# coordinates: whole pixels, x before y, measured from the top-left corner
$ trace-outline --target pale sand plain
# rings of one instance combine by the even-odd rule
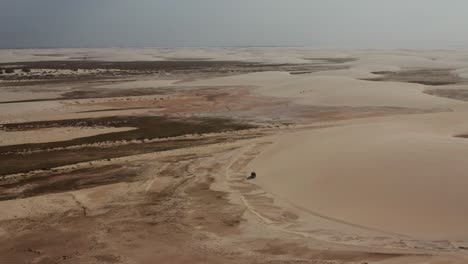
[[[44,101],[0,104],[0,121],[5,126],[26,122],[51,122],[76,118],[104,118],[106,122],[113,122],[115,116],[174,116],[187,118],[214,117],[232,118],[257,125],[246,130],[222,132],[209,128],[210,133],[198,132],[159,139],[132,137],[112,142],[116,149],[104,150],[97,147],[88,153],[105,153],[90,159],[76,158],[69,162],[49,163],[53,171],[32,169],[11,168],[2,177],[0,210],[7,212],[0,217],[0,239],[7,245],[0,249],[10,263],[40,262],[52,263],[64,256],[62,263],[149,263],[164,261],[171,263],[468,263],[468,161],[468,139],[459,136],[468,133],[468,105],[463,96],[468,87],[464,80],[468,66],[468,51],[362,50],[323,50],[303,48],[148,49],[0,50],[0,62],[16,62],[90,59],[109,61],[226,61],[259,62],[268,64],[309,65],[286,70],[277,65],[249,73],[227,65],[219,72],[207,67],[204,71],[129,74],[118,79],[64,83],[41,83],[25,91],[4,80],[0,89],[7,97],[0,101],[16,101],[27,93],[26,99],[48,99]],[[112,127],[102,131],[94,125],[81,128],[49,128],[50,134],[35,130],[0,132],[3,142],[31,143],[64,141],[118,132],[131,133],[126,127]],[[172,144],[182,138],[193,141],[189,145],[161,151],[151,144]],[[60,151],[77,148],[87,152],[87,147],[54,144]],[[244,179],[253,170],[259,176],[250,182]],[[444,97],[428,94],[432,90],[444,91]],[[52,243],[46,246],[38,240],[46,236]],[[59,246],[61,240],[71,237],[71,242]],[[68,99],[66,92],[79,91]],[[151,132],[164,124],[154,123]],[[81,144],[101,144],[99,140]],[[0,159],[13,159],[5,153]],[[8,144],[8,152],[17,149]],[[66,176],[78,181],[66,182]],[[156,149],[142,152],[148,146]],[[149,131],[143,124],[140,130]],[[74,157],[74,152],[63,152]],[[35,224],[41,218],[44,224]]]

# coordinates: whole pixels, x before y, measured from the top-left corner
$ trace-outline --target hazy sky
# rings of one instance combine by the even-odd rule
[[[468,0],[463,0],[0,0],[0,47],[6,48],[41,47],[98,47],[161,46],[297,46],[359,48],[468,48]]]

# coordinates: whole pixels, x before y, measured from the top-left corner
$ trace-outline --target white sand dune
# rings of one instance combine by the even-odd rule
[[[438,239],[468,239],[468,227],[465,222],[468,217],[468,193],[466,189],[468,185],[468,163],[465,159],[468,155],[468,140],[451,137],[449,131],[433,129],[427,118],[413,119],[405,123],[396,120],[345,126],[292,134],[282,137],[251,166],[260,176],[259,181],[265,188],[281,195],[311,210],[336,218],[354,223],[392,232],[413,235],[419,238]],[[459,120],[453,120],[455,127],[463,119],[461,115]],[[468,122],[463,127],[468,131]]]
[[[311,105],[358,106],[390,106],[424,108],[450,108],[453,112],[354,120],[330,128],[298,132],[278,136],[274,143],[249,166],[259,174],[258,182],[262,188],[309,210],[340,220],[385,231],[407,235],[418,239],[439,240],[468,240],[468,209],[468,140],[453,136],[468,132],[468,108],[466,102],[432,96],[423,93],[425,86],[416,84],[385,82],[371,82],[354,79],[365,74],[365,70],[354,72],[347,71],[321,72],[301,77],[283,75],[280,81],[269,72],[272,82],[266,81],[267,77],[256,74],[259,94],[295,98],[296,102]],[[359,64],[377,65],[431,67],[448,64],[447,62],[438,64],[417,55],[403,59],[399,56],[393,57],[382,56],[359,60]]]
[[[186,83],[183,85],[192,86],[212,86],[227,85],[250,86],[257,86],[256,92],[261,95],[278,97],[293,98],[297,103],[309,105],[330,106],[386,106],[416,108],[440,108],[464,103],[449,99],[436,97],[423,93],[425,86],[417,84],[396,82],[378,82],[359,80],[352,77],[340,75],[344,72],[352,75],[358,73],[347,71],[326,71],[316,73],[312,75],[294,75],[284,72],[270,72],[254,73],[237,76],[217,78]],[[360,69],[359,74],[363,74],[366,72]]]
[[[195,81],[184,85],[202,86],[231,85],[248,85],[257,87],[254,92],[264,96],[291,98],[298,104],[321,106],[382,106],[430,109],[438,108],[453,109],[453,112],[348,121],[342,126],[283,135],[278,137],[275,143],[250,165],[260,175],[258,182],[264,189],[307,209],[340,220],[385,231],[407,235],[420,239],[439,240],[467,240],[468,198],[468,140],[453,136],[468,131],[467,119],[468,109],[465,102],[433,96],[423,93],[427,87],[419,84],[396,82],[376,82],[358,79],[376,77],[370,71],[378,69],[394,70],[404,67],[440,67],[449,65],[449,61],[440,62],[418,55],[379,55],[371,54],[353,63],[353,67],[347,70],[327,71],[303,75],[292,75],[282,72],[267,72]]]

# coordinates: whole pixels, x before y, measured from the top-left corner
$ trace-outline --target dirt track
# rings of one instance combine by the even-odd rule
[[[42,217],[28,216],[19,220],[2,221],[2,232],[10,237],[0,246],[0,253],[8,263],[59,263],[66,261],[77,263],[151,263],[158,262],[183,263],[187,261],[191,263],[246,263],[281,263],[301,259],[301,263],[317,263],[318,258],[324,263],[332,263],[344,261],[370,261],[400,257],[401,254],[367,252],[362,250],[352,252],[330,244],[326,249],[314,249],[303,240],[292,237],[286,240],[283,234],[277,238],[257,220],[255,215],[244,206],[231,203],[238,198],[236,193],[229,195],[224,192],[210,187],[214,181],[222,182],[227,170],[242,171],[246,165],[245,160],[235,160],[246,148],[235,143],[230,145],[218,146],[213,150],[208,148],[188,150],[161,155],[153,154],[131,157],[132,164],[140,164],[142,172],[131,182],[123,183],[111,188],[103,186],[80,192],[57,194],[53,199],[56,203],[67,204],[60,213],[52,213]],[[108,163],[114,164],[127,163],[129,159],[122,158]],[[20,200],[14,200],[19,205],[24,203]],[[286,215],[290,220],[294,219],[293,215]],[[257,238],[253,240],[247,238],[253,235]],[[239,236],[246,232],[247,237]]]

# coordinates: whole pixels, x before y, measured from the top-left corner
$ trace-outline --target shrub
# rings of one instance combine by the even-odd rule
[[[28,68],[24,68],[21,70],[25,73],[30,73],[31,71],[32,70]]]
[[[16,72],[15,71],[15,70],[11,68],[7,68],[9,69],[5,69],[5,73],[9,73],[8,74]]]

